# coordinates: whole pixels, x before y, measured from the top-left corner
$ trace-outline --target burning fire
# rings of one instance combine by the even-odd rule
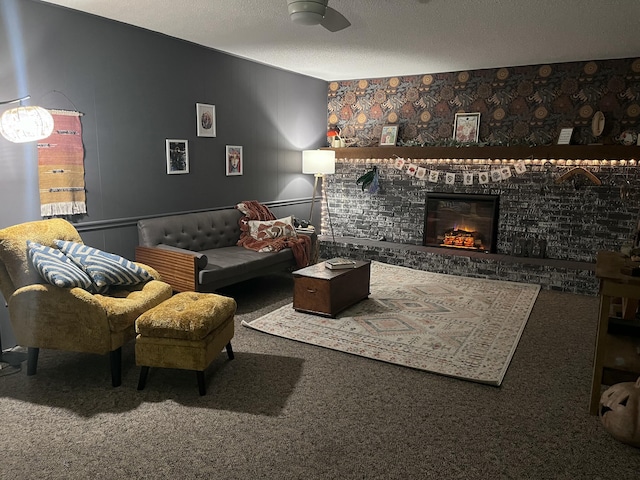
[[[442,244],[446,246],[462,248],[482,248],[482,241],[474,227],[455,224],[452,229],[445,231],[444,237]]]

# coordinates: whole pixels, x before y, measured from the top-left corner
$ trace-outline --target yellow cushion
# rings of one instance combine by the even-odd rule
[[[54,240],[61,239],[82,243],[82,240],[74,226],[66,220],[56,218],[54,219],[44,220],[24,223],[5,228],[0,230],[0,259],[4,264],[15,290],[27,285],[45,283],[28,259],[27,248],[27,239],[46,246],[56,248]]]
[[[174,338],[188,340],[199,340],[204,338],[213,330],[235,314],[237,305],[234,299],[211,293],[181,292],[139,316],[136,321],[136,332],[142,336],[166,338]]]
[[[107,295],[94,294],[94,298],[101,307],[105,310],[111,331],[119,331],[134,325],[138,316],[152,307],[158,307],[162,302],[171,298],[172,289],[165,282],[151,281],[136,286],[111,288]]]

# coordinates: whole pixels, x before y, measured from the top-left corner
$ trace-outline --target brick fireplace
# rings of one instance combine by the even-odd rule
[[[624,244],[633,241],[637,228],[640,200],[640,180],[635,161],[607,161],[540,160],[522,156],[527,171],[517,175],[511,167],[512,175],[504,180],[466,185],[459,179],[466,173],[487,172],[499,165],[512,167],[516,160],[428,159],[411,159],[414,164],[439,173],[439,182],[433,182],[410,175],[394,166],[396,158],[337,158],[335,175],[325,176],[324,185],[331,221],[329,225],[326,209],[323,213],[322,234],[330,236],[332,226],[336,242],[328,253],[375,258],[382,250],[385,261],[430,270],[541,283],[543,287],[592,294],[595,284],[591,267],[599,250],[619,250]],[[453,194],[498,196],[500,200],[496,225],[495,254],[469,253],[443,256],[443,249],[423,246],[425,234],[425,207],[427,196]],[[522,257],[514,260],[514,246],[543,239],[546,245],[545,259]],[[355,180],[374,166],[379,169],[381,190],[374,195],[362,191]],[[559,184],[558,179],[564,172],[581,163],[602,182],[597,186],[583,177]],[[576,285],[571,278],[579,276],[574,268],[586,272],[583,284]],[[535,265],[536,273],[529,276],[522,264]],[[451,185],[443,180],[452,172],[457,180]],[[519,263],[518,269],[509,265]]]

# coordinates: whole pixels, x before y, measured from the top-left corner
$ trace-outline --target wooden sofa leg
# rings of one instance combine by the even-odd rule
[[[112,381],[112,386],[117,387],[121,385],[121,374],[122,352],[122,347],[110,352],[110,362]]]
[[[36,374],[37,369],[37,365],[39,353],[39,348],[32,347],[28,347],[27,352],[27,375],[31,376]]]
[[[231,344],[229,341],[227,345],[226,344],[226,349],[229,360],[233,360],[234,359],[234,355]]]

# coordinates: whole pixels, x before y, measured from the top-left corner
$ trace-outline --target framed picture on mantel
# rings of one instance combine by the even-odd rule
[[[570,144],[574,128],[562,128],[558,137],[557,145],[568,145]]]
[[[454,140],[458,142],[465,143],[478,142],[479,136],[479,127],[480,113],[455,113],[454,134]]]
[[[395,146],[396,144],[398,132],[398,125],[384,125],[382,129],[379,145],[382,146]]]

